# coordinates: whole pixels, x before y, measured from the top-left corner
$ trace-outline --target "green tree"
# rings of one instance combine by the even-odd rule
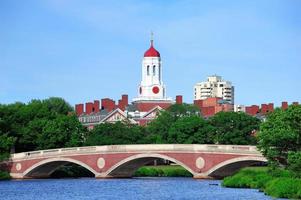
[[[188,116],[179,119],[174,123],[171,126],[169,130],[168,141],[169,143],[188,144],[209,144],[213,142],[212,138],[211,137],[213,133],[214,130],[212,126],[205,120],[204,119],[197,116]]]
[[[285,110],[277,109],[267,117],[267,120],[261,124],[260,129],[258,136],[258,140],[259,142],[258,147],[269,161],[271,165],[282,166],[286,166],[289,164],[288,159],[289,153],[291,154],[290,163],[292,163],[300,165],[300,161],[296,161],[295,157],[300,155],[301,147],[301,105],[292,105]]]
[[[80,123],[75,115],[58,115],[55,119],[47,121],[45,125],[44,125],[40,134],[33,134],[37,137],[36,141],[37,149],[63,148],[65,147],[80,146],[84,143],[85,133],[86,135],[86,130]],[[37,121],[38,126],[44,123],[44,121]]]
[[[288,169],[295,173],[297,177],[301,178],[301,151],[298,151],[294,152],[290,151],[288,154]]]
[[[182,103],[184,104],[174,104],[167,108],[167,112],[168,112],[172,115],[176,117],[193,116],[195,115],[200,116],[200,110],[197,106],[189,104],[188,104]]]
[[[161,112],[160,112],[157,118],[150,123],[147,127],[148,136],[145,139],[147,143],[168,143],[168,140],[169,130],[173,123],[174,123],[179,119],[186,116],[200,116],[200,114],[199,110],[196,106],[187,104],[175,104],[171,106],[166,110]]]
[[[75,117],[66,116],[74,110],[72,108],[63,98],[52,97],[44,100],[32,100],[27,104],[19,103],[19,102],[12,104],[4,105],[0,105],[0,129],[3,133],[7,133],[8,136],[16,139],[14,145],[16,152],[30,151],[42,148],[42,146],[47,146],[45,143],[50,142],[44,135],[50,134],[49,132],[51,125],[54,132],[54,123],[59,123],[62,119],[66,121],[64,126],[57,124],[60,128],[56,127],[56,131],[60,130],[64,134],[74,134],[74,130],[69,127],[75,126],[77,128],[84,129]],[[58,137],[64,138],[68,138],[72,139],[77,137],[76,135],[71,137],[67,135],[61,135]],[[52,143],[48,145],[48,146],[52,146],[59,147],[53,143]],[[72,144],[67,144],[65,140],[61,142],[69,146]],[[38,138],[44,138],[44,141],[43,141]],[[73,121],[69,119],[73,117]],[[70,125],[65,124],[70,122]],[[73,133],[66,133],[70,131]],[[76,143],[74,141],[69,143]],[[76,144],[80,144],[80,142]]]
[[[0,131],[0,180],[5,179],[10,179],[10,176],[8,171],[8,167],[6,162],[1,162],[8,159],[10,154],[9,155],[10,150],[14,143],[15,138],[11,137],[10,138],[7,134],[3,134],[1,130]]]
[[[104,145],[125,144],[136,144],[141,143],[145,136],[144,132],[144,128],[136,125],[127,124],[120,122],[116,122],[118,123],[106,123],[100,124],[94,127],[94,129],[89,132],[86,139],[85,145]]]
[[[22,129],[18,142],[17,150],[23,149],[21,150],[24,151],[30,151],[39,149],[39,143],[38,139],[43,133],[45,127],[49,121],[49,120],[44,118],[38,119],[40,118],[35,118],[27,123],[27,125]],[[47,138],[46,141],[42,141],[45,142],[49,141],[48,140]]]
[[[220,144],[227,144],[248,145],[252,145],[256,144],[256,138],[252,134],[253,130],[259,130],[260,120],[254,117],[248,115],[244,113],[230,112],[220,112],[215,115],[209,119],[211,124],[215,129],[213,137],[214,137],[214,142]]]
[[[60,114],[65,115],[69,114],[69,113],[74,111],[72,106],[67,102],[63,99],[58,97],[50,97],[50,98],[43,100],[43,104],[45,104],[45,105],[49,111],[56,114]]]
[[[168,133],[169,130],[172,124],[176,121],[177,117],[176,117],[169,112],[168,111],[164,111],[159,114],[159,115],[155,120],[151,121],[147,127],[147,130],[148,134],[146,139],[148,142],[146,143],[156,143],[158,144],[167,143]]]
[[[9,159],[9,154],[10,150],[14,143],[14,139],[13,137],[9,137],[7,134],[3,134],[0,130],[0,162],[7,159],[8,157]]]

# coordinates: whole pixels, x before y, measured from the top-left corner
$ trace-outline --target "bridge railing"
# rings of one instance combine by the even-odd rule
[[[25,152],[21,153],[11,154],[11,159],[27,159],[39,157],[44,157],[60,155],[84,154],[93,153],[114,153],[114,152],[118,153],[138,152],[144,153],[155,152],[169,152],[167,151],[174,152],[195,152],[193,153],[200,152],[205,152],[228,153],[253,154],[261,155],[259,151],[257,151],[256,146],[236,145],[226,145],[192,144],[146,144],[144,145],[120,145],[98,146],[72,147],[68,148],[54,149],[50,149],[38,151]]]
[[[74,147],[70,148],[54,149],[43,150],[39,151],[35,151],[19,153],[11,154],[11,158],[14,159],[18,159],[36,157],[49,156],[53,155],[64,154],[73,154],[77,152],[80,153],[84,153],[95,152],[97,148],[97,146],[88,146],[86,147]]]

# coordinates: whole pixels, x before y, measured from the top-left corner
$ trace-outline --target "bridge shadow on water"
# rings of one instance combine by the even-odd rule
[[[130,170],[132,174],[131,178],[132,177],[193,177],[193,175],[187,170],[179,165],[167,160],[161,159],[150,158],[146,159],[141,159],[132,163],[129,163],[124,167],[115,170],[127,171],[127,176]],[[53,179],[62,178],[75,178],[92,177],[96,176],[93,173],[84,167],[77,164],[72,163],[60,162],[54,162],[43,166],[48,168],[52,166],[56,166],[54,171],[52,171],[48,178],[55,178]],[[32,172],[31,176],[42,171],[43,167],[42,166],[38,169],[36,169],[36,173]],[[61,165],[58,168],[57,165]]]
[[[79,165],[73,163],[69,163],[65,165],[63,165],[61,166],[51,173],[49,178],[78,178],[87,177],[91,177],[91,178],[95,176],[92,172],[85,168]]]
[[[114,177],[124,178],[139,177],[193,177],[193,174],[183,167],[172,162],[167,160],[161,159],[149,158],[147,159],[139,159],[135,161],[128,163],[124,166],[120,166],[120,168],[117,168],[115,172],[111,174]],[[52,163],[56,165],[61,165],[55,169],[49,176],[44,178],[71,178],[96,177],[93,173],[84,167],[74,163]],[[253,166],[263,166],[267,164],[263,162],[246,162],[240,162],[238,166],[237,163],[233,163],[226,166],[222,167],[211,174],[212,178],[217,179],[221,179],[230,174],[226,173],[230,171],[234,173],[240,169],[244,167]]]

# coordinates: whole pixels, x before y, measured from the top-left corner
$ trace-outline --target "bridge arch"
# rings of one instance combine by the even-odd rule
[[[206,172],[206,175],[210,177],[217,178],[221,178],[232,175],[238,171],[239,169],[257,164],[265,163],[267,162],[266,158],[262,157],[250,156],[242,156],[244,157],[239,157],[227,160],[216,165]]]
[[[171,161],[181,166],[191,173],[193,175],[197,174],[192,170],[192,169],[180,161],[172,157],[160,154],[152,153],[145,153],[147,154],[142,153],[144,154],[139,154],[131,156],[122,160],[108,169],[104,175],[106,177],[132,177],[132,176],[136,170],[145,165],[159,158]]]
[[[83,167],[95,175],[98,173],[92,168],[86,164],[78,160],[73,159],[69,158],[59,157],[57,158],[52,158],[43,160],[33,165],[29,168],[23,172],[23,177],[30,178],[45,178],[49,177],[52,173],[60,167],[69,163],[77,164],[78,165]]]

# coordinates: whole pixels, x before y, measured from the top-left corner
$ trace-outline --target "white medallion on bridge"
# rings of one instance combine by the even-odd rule
[[[21,163],[17,163],[16,166],[16,170],[19,171],[23,168],[22,167]]]
[[[97,163],[98,168],[101,169],[105,166],[105,162],[104,158],[98,158]]]
[[[198,157],[196,160],[195,164],[197,168],[202,169],[205,165],[205,161],[202,157]]]

